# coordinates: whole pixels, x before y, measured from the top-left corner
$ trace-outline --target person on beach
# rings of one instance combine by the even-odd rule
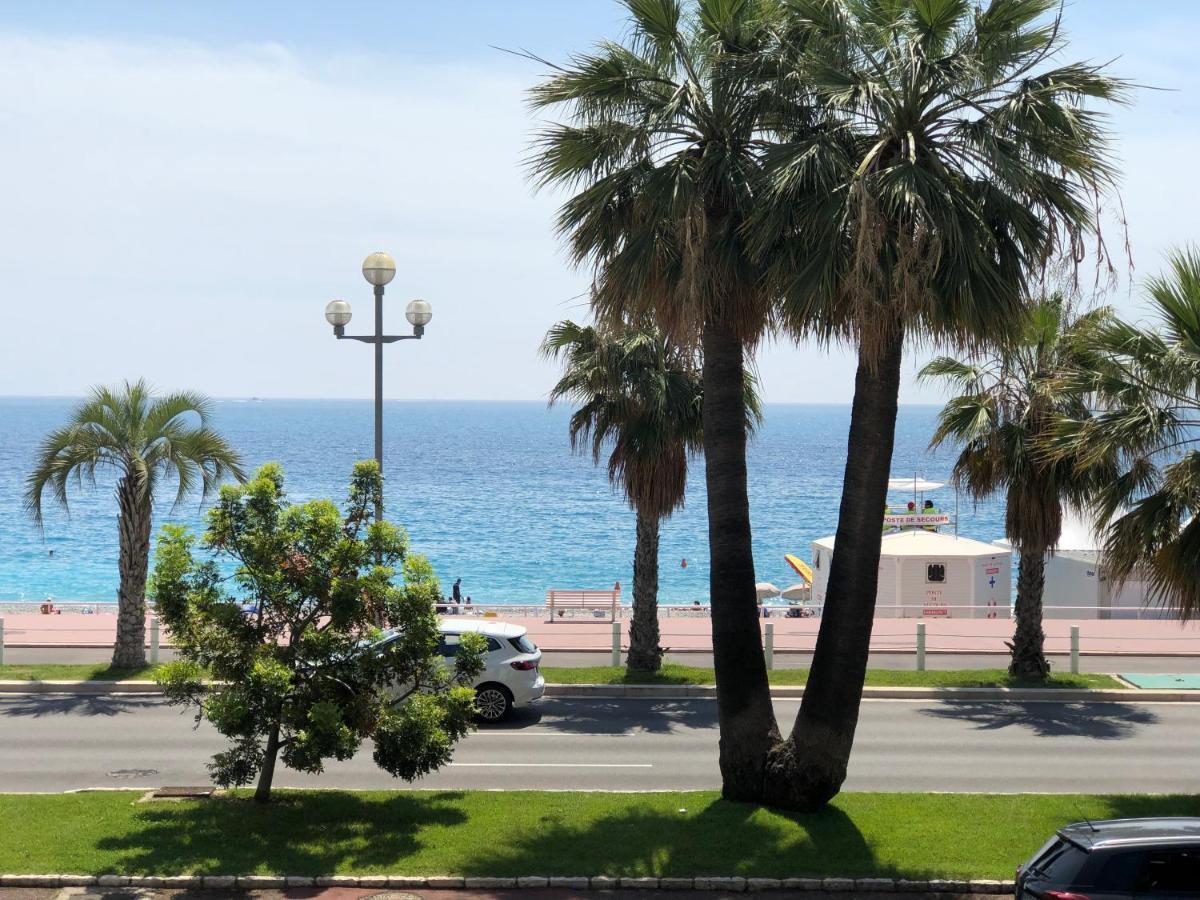
[[[458,578],[454,583],[452,590],[452,600],[456,606],[462,603],[461,584],[461,578]]]

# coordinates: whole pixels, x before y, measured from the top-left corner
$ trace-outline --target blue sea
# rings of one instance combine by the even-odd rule
[[[631,587],[634,516],[601,467],[569,450],[566,410],[527,403],[414,402],[385,402],[386,515],[408,528],[412,549],[430,557],[446,592],[456,577],[476,603],[538,604],[548,587],[604,589],[619,581]],[[42,535],[22,512],[23,484],[43,435],[64,423],[77,401],[63,398],[0,398],[0,601],[64,601],[115,602],[117,583],[117,513],[111,478],[73,488],[69,515],[50,506]],[[810,541],[835,531],[846,448],[849,405],[766,405],[764,423],[749,445],[749,482],[757,578],[785,587],[798,581],[784,561],[785,552],[811,559]],[[272,460],[283,464],[291,500],[323,497],[343,499],[352,464],[373,454],[372,405],[369,401],[217,400],[214,424],[241,453],[248,469]],[[703,459],[693,461],[686,506],[662,524],[660,602],[668,603],[708,602],[708,562]],[[906,406],[900,412],[892,474],[944,480],[953,459],[952,450],[927,451],[938,407]],[[959,511],[960,534],[987,541],[1003,536],[1003,501],[997,498],[974,507],[964,499]],[[175,509],[166,501],[156,511],[156,525],[176,521],[202,532],[205,510],[194,497]],[[955,509],[952,487],[927,495],[948,513]],[[909,498],[898,492],[892,499],[901,504]]]

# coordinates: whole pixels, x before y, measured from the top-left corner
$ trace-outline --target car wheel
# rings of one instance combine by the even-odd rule
[[[496,684],[483,684],[476,689],[476,708],[478,717],[482,722],[493,723],[502,721],[508,717],[512,710],[513,704],[512,696],[503,686]]]

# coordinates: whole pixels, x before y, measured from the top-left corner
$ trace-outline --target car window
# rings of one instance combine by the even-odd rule
[[[533,653],[537,651],[537,646],[524,635],[510,639],[510,642],[515,649],[522,653]]]
[[[487,652],[494,652],[501,649],[501,643],[496,639],[488,636],[487,641]]]
[[[1072,883],[1088,858],[1088,854],[1077,846],[1067,841],[1056,839],[1047,845],[1044,851],[1030,865],[1046,880],[1059,884],[1068,885]]]
[[[438,654],[444,657],[452,657],[456,655],[458,649],[460,636],[457,634],[442,634],[437,649]]]
[[[1083,880],[1088,884],[1110,893],[1131,891],[1135,888],[1145,855],[1142,851],[1122,851],[1097,854],[1090,875]]]
[[[1145,861],[1139,876],[1136,890],[1152,894],[1157,893],[1200,897],[1200,848],[1190,847],[1177,849],[1149,851],[1145,856]]]

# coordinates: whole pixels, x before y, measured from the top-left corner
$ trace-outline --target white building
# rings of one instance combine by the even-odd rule
[[[1011,593],[1011,552],[1007,549],[962,537],[921,530],[910,530],[883,535],[875,615],[882,617],[1008,618]],[[813,602],[825,603],[834,536],[812,542]]]
[[[1043,617],[1047,619],[1066,619],[1079,620],[1096,619],[1175,618],[1174,614],[1154,605],[1148,605],[1148,585],[1138,570],[1122,585],[1118,586],[1105,569],[1099,547],[1100,542],[1089,522],[1077,512],[1064,508],[1062,531],[1057,549],[1046,557],[1043,597]],[[995,545],[1009,548],[1008,541],[997,541]]]

